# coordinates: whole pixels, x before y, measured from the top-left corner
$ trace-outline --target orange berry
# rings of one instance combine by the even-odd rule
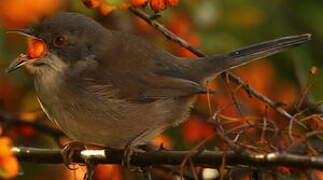
[[[12,150],[11,152],[12,144],[11,139],[7,137],[1,137],[0,140],[0,158],[10,156],[12,155]]]
[[[131,0],[131,5],[135,7],[141,7],[147,3],[149,1],[147,0]]]
[[[310,70],[310,74],[316,74],[318,70],[319,69],[315,66],[312,66]]]
[[[164,10],[166,7],[165,0],[151,0],[151,6],[154,11],[157,12]]]
[[[35,39],[33,39],[29,41],[28,44],[27,52],[30,57],[33,58],[37,58],[42,57],[45,53],[47,49],[46,44],[41,40]]]
[[[14,156],[8,156],[4,158],[0,158],[0,179],[4,178],[5,179],[13,178],[14,177],[18,175],[19,169],[19,164],[17,160]]]

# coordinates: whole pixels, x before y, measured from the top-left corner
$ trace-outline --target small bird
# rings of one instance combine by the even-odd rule
[[[122,32],[109,30],[90,18],[77,13],[60,13],[44,20],[33,28],[16,30],[11,31],[31,37],[33,39],[29,42],[27,55],[21,55],[10,64],[7,70],[9,72],[24,66],[34,74],[34,84],[40,105],[49,119],[53,121],[72,139],[85,144],[116,148],[128,146],[134,147],[145,143],[171,126],[176,126],[187,118],[198,94],[209,93],[205,86],[207,82],[214,79],[222,72],[253,61],[298,46],[309,40],[312,35],[306,34],[286,37],[257,44],[217,56],[198,58],[185,58],[177,57],[155,46],[140,37]]]

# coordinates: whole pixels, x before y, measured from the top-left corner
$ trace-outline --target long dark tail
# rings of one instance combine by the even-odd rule
[[[200,58],[198,60],[192,61],[193,65],[191,71],[193,77],[195,77],[197,81],[203,81],[215,78],[216,75],[226,70],[234,68],[251,62],[286,50],[292,48],[296,47],[311,39],[311,34],[302,34],[300,35],[290,36],[277,39],[260,43],[253,45],[227,53],[223,55],[210,57]]]

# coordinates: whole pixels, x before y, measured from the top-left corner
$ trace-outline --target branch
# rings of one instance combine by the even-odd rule
[[[168,39],[177,43],[183,47],[187,49],[196,55],[200,57],[205,57],[206,55],[191,45],[183,39],[179,37],[170,31],[163,25],[157,21],[152,18],[151,17],[151,16],[144,12],[144,11],[134,7],[129,7],[129,10],[134,14],[142,19],[146,22],[151,25],[159,31],[168,38]],[[274,102],[267,97],[260,93],[255,90],[242,80],[236,75],[232,73],[228,72],[223,72],[225,73],[221,76],[228,77],[229,77],[231,81],[239,85],[242,85],[245,90],[251,95],[255,97],[261,101],[264,102],[269,105],[286,118],[290,119],[293,117],[289,113],[279,106],[278,105],[279,103]],[[303,126],[301,126],[305,128],[307,127]]]
[[[308,168],[323,169],[323,156],[315,156],[299,155],[288,153],[277,153],[279,152],[263,154],[259,153],[244,152],[240,153],[231,151],[227,152],[199,151],[193,153],[186,151],[158,151],[154,152],[136,152],[133,154],[131,164],[144,167],[147,166],[157,166],[161,164],[174,165],[178,165],[185,159],[188,154],[192,155],[191,158],[194,165],[197,166],[213,168],[220,167],[224,155],[226,159],[226,165],[236,166],[238,165],[263,167],[284,166],[296,168]],[[54,164],[63,162],[61,152],[59,149],[45,149],[22,147],[14,147],[12,150],[19,160],[40,163],[49,163]],[[114,150],[111,149],[107,150],[84,150],[79,154],[73,157],[75,163],[84,163],[85,161],[99,164],[103,163],[108,164],[120,164],[123,157],[123,150]]]

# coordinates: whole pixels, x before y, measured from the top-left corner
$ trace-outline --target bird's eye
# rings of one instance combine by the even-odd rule
[[[65,35],[59,35],[55,37],[54,42],[53,42],[56,47],[61,47],[66,44],[67,40],[67,36]]]

